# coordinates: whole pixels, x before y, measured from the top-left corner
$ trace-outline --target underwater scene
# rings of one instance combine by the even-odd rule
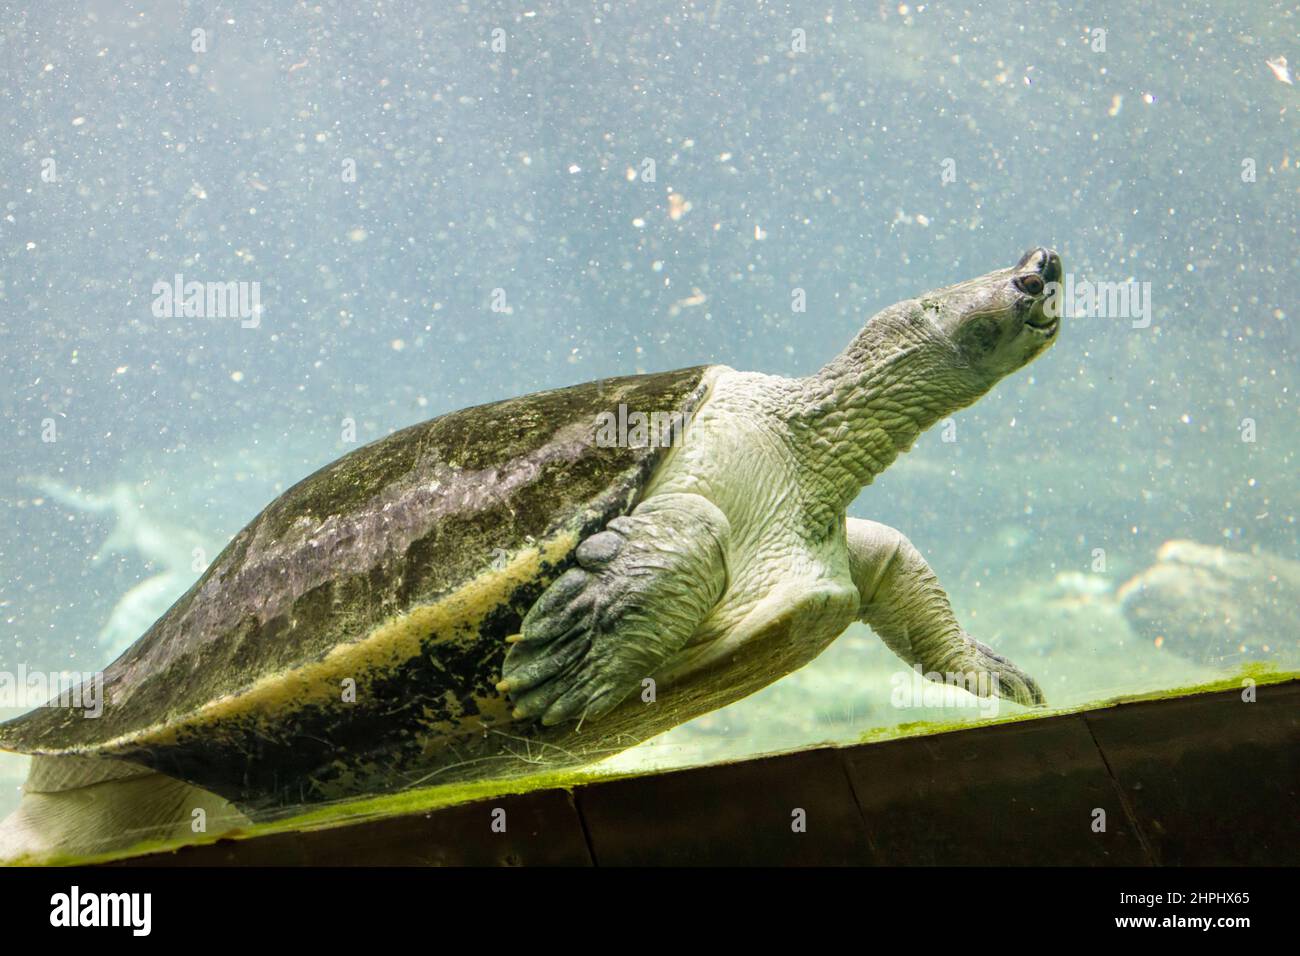
[[[1287,3],[673,3],[88,3],[11,8],[0,24],[0,399],[7,438],[0,471],[0,809],[0,861],[71,860],[350,813],[382,815],[545,781],[636,774],[1088,709],[1116,701],[1288,680],[1300,668],[1296,297],[1300,242],[1300,13]]]

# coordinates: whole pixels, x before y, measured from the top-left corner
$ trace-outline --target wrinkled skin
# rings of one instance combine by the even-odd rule
[[[538,718],[547,725],[602,717],[649,680],[662,692],[741,661],[760,662],[768,681],[808,661],[855,620],[864,620],[908,663],[929,672],[958,672],[984,679],[991,692],[1025,705],[1042,704],[1043,694],[1031,677],[962,630],[933,571],[901,532],[844,516],[850,502],[930,425],[976,400],[1002,378],[1029,363],[1053,343],[1060,325],[1052,297],[1063,270],[1055,252],[1031,249],[1015,266],[899,303],[874,317],[845,351],[813,377],[793,380],[727,370],[718,376],[682,447],[663,465],[638,508],[583,544],[575,567],[553,584],[528,614],[508,656],[499,689],[512,695],[516,718]]]

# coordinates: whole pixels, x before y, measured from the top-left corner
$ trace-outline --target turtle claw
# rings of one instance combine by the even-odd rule
[[[599,718],[619,703],[622,697],[614,686],[602,686],[598,677],[576,678],[571,688],[550,703],[540,715],[541,723],[545,726],[553,726],[572,719],[582,720]]]
[[[968,638],[972,647],[973,659],[968,669],[981,673],[987,673],[991,680],[994,694],[1002,698],[1029,707],[1046,707],[1045,695],[1036,681],[1016,665],[981,642]]]
[[[575,673],[564,679],[553,679],[515,696],[516,705],[512,715],[515,719],[539,719],[544,726],[552,726],[571,719],[593,719],[602,716],[619,703],[624,695],[617,693],[617,686],[602,683],[598,675],[583,675]]]
[[[519,635],[514,636],[513,644],[545,644],[571,631],[591,609],[591,600],[587,594],[590,584],[591,575],[579,567],[568,570],[549,586],[526,616]]]
[[[547,591],[525,618],[520,642],[511,644],[498,688],[511,696],[515,704],[513,715],[517,720],[539,718],[547,727],[567,720],[599,716],[619,702],[640,675],[623,675],[620,671],[637,666],[638,655],[612,653],[618,639],[618,625],[626,622],[616,609],[626,610],[609,581],[575,568],[557,580],[558,594]],[[616,692],[621,685],[626,690],[622,695]]]
[[[577,566],[566,571],[550,585],[524,617],[518,639],[509,645],[498,690],[511,696],[516,719],[540,719],[544,725],[598,718],[614,708],[684,645],[720,593],[725,577],[718,525],[725,521],[715,507],[690,495],[669,495],[648,499],[634,513],[613,519],[604,530],[585,539],[575,550]]]
[[[1022,672],[1016,673],[1009,673],[1005,671],[997,675],[997,695],[1027,707],[1046,707],[1045,695],[1038,684],[1030,677]]]
[[[560,676],[572,668],[587,650],[586,642],[574,639],[562,642],[556,648],[548,645],[536,646],[520,643],[514,644],[508,652],[502,681],[498,683],[497,688],[515,697],[517,703],[539,686]]]

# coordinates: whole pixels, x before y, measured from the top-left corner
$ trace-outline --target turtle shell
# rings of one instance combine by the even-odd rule
[[[679,413],[688,422],[707,390],[709,366],[671,372],[609,379],[457,411],[400,431],[348,454],[287,490],[239,532],[191,589],[103,674],[103,714],[90,720],[81,709],[46,706],[0,726],[0,747],[26,753],[118,758],[143,765],[219,793],[251,812],[500,772],[536,728],[512,723],[509,702],[496,690],[509,636],[544,588],[570,565],[580,540],[633,507],[667,449],[659,442],[610,444],[601,438],[598,416],[626,411]]]

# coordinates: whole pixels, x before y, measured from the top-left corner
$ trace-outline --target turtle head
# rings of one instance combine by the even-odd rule
[[[794,403],[785,413],[798,432],[809,431],[819,434],[806,467],[827,474],[836,506],[844,506],[931,425],[978,400],[1001,379],[1026,365],[1053,344],[1059,330],[1061,258],[1048,248],[1035,247],[1010,267],[896,303],[873,316],[846,349],[809,379],[797,382]],[[856,445],[861,451],[845,454],[845,448]]]
[[[1014,266],[923,295],[919,301],[922,310],[959,354],[960,362],[974,373],[985,388],[1031,362],[1054,342],[1060,326],[1059,284],[1063,275],[1060,256],[1050,249],[1039,247],[1028,250]]]

